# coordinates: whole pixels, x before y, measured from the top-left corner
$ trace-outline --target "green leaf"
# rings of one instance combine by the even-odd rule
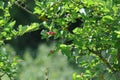
[[[4,20],[0,20],[0,27],[4,25],[5,21],[4,23]]]
[[[76,80],[76,73],[73,73],[72,78],[74,79],[72,80]]]
[[[4,28],[5,33],[6,32],[9,32],[10,30],[10,28]]]
[[[18,28],[18,35],[23,35],[25,32],[27,28],[26,26],[19,25]]]
[[[12,38],[13,37],[8,37],[10,36],[6,37],[6,40],[11,40]]]
[[[0,62],[0,68],[4,66],[4,63],[2,62]]]
[[[118,33],[116,34],[120,35],[120,31],[115,31],[115,33]]]
[[[108,15],[109,16],[105,16],[101,19],[103,19],[103,21],[112,20],[114,20],[113,17]]]
[[[81,34],[82,30],[81,28],[76,28],[72,31],[76,34]]]
[[[65,49],[67,46],[68,45],[62,44],[61,43],[60,48]]]
[[[8,27],[13,28],[16,22],[17,21],[12,21],[14,22],[10,22],[8,25]]]
[[[39,7],[35,7],[34,9],[34,11],[35,9],[34,14],[39,14],[39,15],[43,12]]]
[[[1,35],[5,37],[7,34],[6,32],[2,32]]]
[[[29,27],[28,25],[25,32],[29,32],[33,31],[38,30],[40,25],[37,23],[32,23]]]
[[[117,33],[117,38],[120,38],[120,31],[115,31],[116,35]]]

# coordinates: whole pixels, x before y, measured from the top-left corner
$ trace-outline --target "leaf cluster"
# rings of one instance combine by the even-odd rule
[[[18,30],[14,29],[15,23],[16,21],[12,20],[8,10],[12,5],[16,3],[16,1],[14,0],[7,1],[9,2],[0,1],[0,8],[1,12],[0,19],[0,43],[2,43],[6,40],[10,40],[12,38],[23,35],[24,34],[33,31],[38,30],[40,28],[41,24],[44,28],[41,33],[43,37],[44,38],[48,39],[52,37],[57,40],[56,50],[54,51],[61,51],[64,55],[68,56],[68,59],[74,61],[83,71],[84,72],[80,74],[83,76],[83,74],[88,74],[85,79],[96,79],[100,77],[101,77],[100,74],[102,75],[102,76],[102,80],[106,79],[106,76],[103,76],[102,74],[106,74],[115,73],[120,71],[120,54],[119,56],[120,50],[120,26],[119,28],[120,22],[120,5],[119,0],[116,4],[116,0],[112,0],[108,1],[104,0],[43,0],[45,1],[38,0],[34,0],[35,4],[34,11],[32,12],[23,7],[24,6],[18,5],[18,6],[31,14],[35,15],[40,19],[43,21],[40,23],[32,23],[29,25],[19,25],[17,29]],[[66,42],[71,42],[67,45]],[[101,71],[97,71],[98,69],[103,70]],[[49,36],[49,32],[51,31],[50,35]],[[77,21],[80,20],[81,22]],[[79,22],[80,24],[77,23]],[[72,24],[74,25],[69,25]]]

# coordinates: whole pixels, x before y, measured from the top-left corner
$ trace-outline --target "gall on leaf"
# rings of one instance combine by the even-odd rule
[[[46,32],[47,36],[48,35],[54,36],[56,33],[52,31]]]
[[[55,54],[55,50],[50,50],[48,56],[54,55]]]
[[[50,50],[50,54],[54,54],[54,50]]]

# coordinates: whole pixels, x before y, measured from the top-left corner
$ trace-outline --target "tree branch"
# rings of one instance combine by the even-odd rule
[[[43,20],[44,21],[48,21],[48,19],[44,16],[43,15],[40,19],[39,16],[40,15],[36,15],[31,11],[21,5],[16,1],[15,0],[15,5],[16,5],[28,13],[32,15],[33,15],[39,19]]]
[[[102,53],[97,52],[99,51],[95,51],[92,49],[88,48],[89,51],[96,55],[102,60],[104,64],[106,64],[109,69],[113,72],[115,72],[115,70],[111,65],[101,54]]]
[[[34,15],[31,11],[22,6],[16,1],[15,0],[15,5],[16,5],[22,9],[30,14]]]

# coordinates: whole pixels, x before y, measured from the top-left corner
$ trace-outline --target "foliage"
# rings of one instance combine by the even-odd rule
[[[16,73],[17,70],[17,65],[18,63],[17,62],[19,62],[17,61],[17,57],[15,56],[15,53],[14,50],[11,48],[11,46],[7,45],[6,46],[0,48],[0,79],[2,79],[6,76],[9,78],[9,80],[12,80]],[[8,80],[8,79],[7,80]]]
[[[102,80],[109,80],[110,77],[112,80],[116,80],[120,78],[120,29],[119,24],[120,26],[120,1],[116,0],[64,0],[47,0],[43,1],[39,0],[34,0],[35,2],[34,12],[28,10],[27,8],[23,6],[27,0],[22,1],[22,0],[17,1],[11,0],[7,1],[9,2],[1,1],[0,2],[0,8],[1,12],[0,19],[0,42],[2,43],[6,40],[10,40],[11,38],[15,38],[16,36],[20,36],[26,33],[37,30],[42,27],[44,28],[41,33],[43,37],[43,38],[50,39],[48,38],[53,38],[57,40],[57,44],[55,49],[54,51],[56,52],[61,50],[62,54],[67,56],[69,60],[76,62],[81,69],[81,74],[77,76],[74,73],[73,76],[74,80],[78,79],[75,77],[79,77],[79,80],[81,79],[85,80],[92,79],[98,80],[99,78]],[[14,27],[16,21],[11,19],[10,13],[9,12],[9,8],[14,4],[15,4],[24,10],[31,14],[35,15],[39,20],[43,20],[39,23],[35,22],[30,24],[31,25],[19,25],[16,30]],[[113,74],[113,76],[110,75]]]
[[[0,35],[1,33],[0,38],[0,44],[1,44],[6,40],[10,40],[11,38],[15,38],[16,36],[20,36],[28,32],[34,31],[39,29],[40,24],[38,23],[31,23],[30,25],[26,25],[22,26],[24,25],[19,25],[17,30],[14,29],[14,27],[16,23],[16,21],[12,19],[11,18],[10,12],[9,11],[9,7],[10,9],[15,2],[16,4],[18,3],[13,0],[11,0],[7,2],[1,1],[0,2],[0,8],[1,12],[0,19]]]
[[[11,57],[10,58],[9,60],[9,55],[10,53],[6,51],[6,48],[4,46],[4,41],[9,40],[16,37],[16,36],[20,36],[24,34],[25,33],[33,31],[38,29],[39,27],[39,23],[30,23],[32,24],[28,26],[28,25],[25,26],[19,25],[17,30],[14,29],[14,27],[16,23],[16,21],[12,19],[10,14],[9,11],[9,7],[10,9],[15,2],[14,0],[5,1],[1,0],[0,3],[0,79],[5,75],[6,75],[11,79],[13,78],[16,71],[16,67],[17,69],[16,64],[18,63],[15,58]]]
[[[40,17],[45,16],[47,16],[48,20],[49,21],[44,21],[43,24],[47,29],[42,31],[43,38],[46,38],[54,36],[54,40],[59,38],[58,44],[56,50],[59,50],[71,60],[72,58],[77,63],[80,68],[84,68],[81,74],[85,74],[83,79],[93,79],[95,78],[96,80],[100,78],[103,80],[104,79],[110,79],[108,78],[114,79],[115,77],[111,77],[111,73],[114,73],[116,77],[116,73],[116,72],[120,72],[119,71],[120,64],[119,59],[120,48],[119,43],[120,41],[119,36],[119,32],[120,28],[119,27],[120,9],[120,5],[119,3],[115,3],[113,0],[109,1],[99,0],[81,0],[59,1],[55,1],[55,0],[52,2],[49,0],[45,2],[41,1],[41,2],[36,0],[36,5],[34,13],[40,15]],[[47,36],[46,32],[47,32],[51,31],[55,33],[55,35],[50,36],[52,35]],[[65,43],[68,41],[72,41],[71,43],[67,44]],[[81,23],[82,24],[77,24],[77,21],[80,19],[79,23]],[[69,27],[73,27],[71,32],[69,28]],[[80,79],[82,79],[81,77],[80,75]],[[75,25],[76,22],[77,25]]]

